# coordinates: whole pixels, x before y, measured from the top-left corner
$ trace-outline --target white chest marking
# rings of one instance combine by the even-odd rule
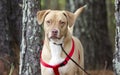
[[[58,64],[62,62],[63,60],[61,57],[61,55],[62,51],[60,46],[58,45],[56,45],[52,42],[50,42],[51,55],[51,58],[49,64],[52,65]]]

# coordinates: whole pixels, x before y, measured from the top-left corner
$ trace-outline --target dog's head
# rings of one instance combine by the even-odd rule
[[[39,11],[37,13],[37,19],[39,24],[41,25],[43,22],[44,24],[45,37],[49,38],[48,39],[53,41],[56,42],[62,41],[66,35],[68,31],[68,25],[70,28],[73,24],[74,26],[75,21],[77,17],[81,12],[85,6],[80,8],[74,13],[73,13],[66,11],[51,10],[47,10]]]

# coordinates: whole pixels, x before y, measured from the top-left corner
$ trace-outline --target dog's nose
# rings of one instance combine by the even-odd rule
[[[52,32],[53,35],[57,35],[58,34],[58,30],[57,29],[53,29]]]

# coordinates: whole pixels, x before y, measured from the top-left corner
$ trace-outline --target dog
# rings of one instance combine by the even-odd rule
[[[73,31],[74,24],[76,20],[79,15],[84,9],[87,6],[83,6],[76,10],[75,13],[69,12],[69,11],[51,10],[46,10],[38,11],[37,14],[37,20],[39,25],[44,24],[44,32],[45,36],[44,43],[40,59],[41,65],[41,74],[44,75],[84,75],[84,72],[70,60],[70,57],[76,61],[80,66],[84,68],[84,53],[83,48],[81,43],[77,38],[72,35]],[[62,46],[67,53],[69,55],[69,57],[66,55],[65,54],[62,50]]]

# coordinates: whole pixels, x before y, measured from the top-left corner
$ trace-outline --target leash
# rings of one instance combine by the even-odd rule
[[[72,62],[73,62],[82,70],[88,75],[91,75],[83,68],[75,61],[67,54],[62,45],[63,44],[58,44],[56,45],[60,45],[62,49],[62,51],[67,55],[65,56],[70,57],[68,58],[72,60]],[[55,44],[56,44],[56,43],[55,42]]]

